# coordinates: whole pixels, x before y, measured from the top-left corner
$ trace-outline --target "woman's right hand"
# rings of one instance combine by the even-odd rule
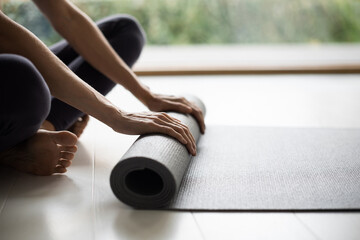
[[[186,146],[189,152],[194,156],[196,155],[196,144],[194,139],[189,129],[186,125],[182,124],[179,120],[174,118],[163,112],[153,112],[131,113],[126,113],[122,112],[121,120],[116,129],[113,130],[122,133],[132,135],[138,135],[152,133],[160,133],[168,135],[176,139]]]

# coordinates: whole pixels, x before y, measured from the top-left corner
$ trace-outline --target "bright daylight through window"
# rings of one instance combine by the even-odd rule
[[[296,65],[313,64],[321,64],[311,68],[319,69],[330,64],[332,69],[338,68],[340,64],[347,63],[351,69],[357,68],[359,60],[354,53],[359,51],[360,41],[360,0],[200,0],[74,0],[75,4],[89,15],[94,21],[113,14],[124,13],[132,15],[138,19],[147,34],[147,47],[139,63],[142,70],[153,70],[159,68],[191,70],[212,69],[234,70],[239,69],[267,69],[292,68]],[[2,9],[10,17],[29,29],[48,45],[55,43],[61,38],[50,26],[31,1],[9,0],[3,0]]]

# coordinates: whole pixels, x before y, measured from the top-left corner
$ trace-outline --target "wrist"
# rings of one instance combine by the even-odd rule
[[[134,92],[134,96],[140,100],[145,106],[149,107],[149,106],[154,99],[155,99],[155,95],[151,92],[150,88],[145,85],[141,83],[138,89]]]
[[[119,109],[116,109],[115,113],[114,111],[111,118],[111,123],[109,125],[113,130],[119,133],[123,132],[122,131],[124,121],[126,117],[124,116],[127,114]]]
[[[134,73],[126,67],[125,67],[121,69],[122,73],[118,75],[123,77],[118,81],[121,85],[122,85],[129,91],[140,101],[146,106],[148,107],[150,102],[152,102],[155,98],[150,89],[150,88],[139,81]]]

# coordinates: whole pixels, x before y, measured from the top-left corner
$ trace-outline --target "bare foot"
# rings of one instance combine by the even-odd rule
[[[84,115],[83,117],[78,119],[68,130],[72,132],[79,138],[83,132],[89,121],[89,115]]]
[[[20,171],[38,175],[50,175],[54,173],[63,173],[67,171],[66,168],[71,165],[71,161],[74,157],[74,154],[77,150],[76,144],[77,138],[73,133],[66,131],[61,131],[57,132],[44,130],[40,129],[34,136],[10,149],[0,153],[0,159],[1,163],[11,166]]]
[[[72,132],[73,133],[79,138],[82,134],[89,121],[89,115],[85,115],[82,117],[77,119],[77,120],[73,125],[69,127],[68,131]],[[55,131],[55,129],[54,125],[50,122],[46,120],[45,120],[41,126],[40,129],[43,129],[51,131]]]

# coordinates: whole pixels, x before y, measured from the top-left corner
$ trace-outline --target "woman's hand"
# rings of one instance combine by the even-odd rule
[[[153,111],[159,112],[168,111],[174,111],[182,113],[189,114],[193,115],[199,124],[201,133],[204,133],[205,129],[204,117],[202,112],[201,109],[194,104],[183,97],[179,97],[159,94],[153,94],[152,92],[151,96],[153,96],[148,100],[145,103],[150,110]]]
[[[196,156],[196,144],[194,139],[188,127],[183,124],[178,120],[172,117],[165,113],[146,112],[140,113],[126,113],[122,112],[121,116],[121,120],[116,129],[114,127],[114,130],[121,133],[133,135],[137,135],[151,133],[160,133],[168,135],[176,139],[186,146],[188,150],[192,155]]]

